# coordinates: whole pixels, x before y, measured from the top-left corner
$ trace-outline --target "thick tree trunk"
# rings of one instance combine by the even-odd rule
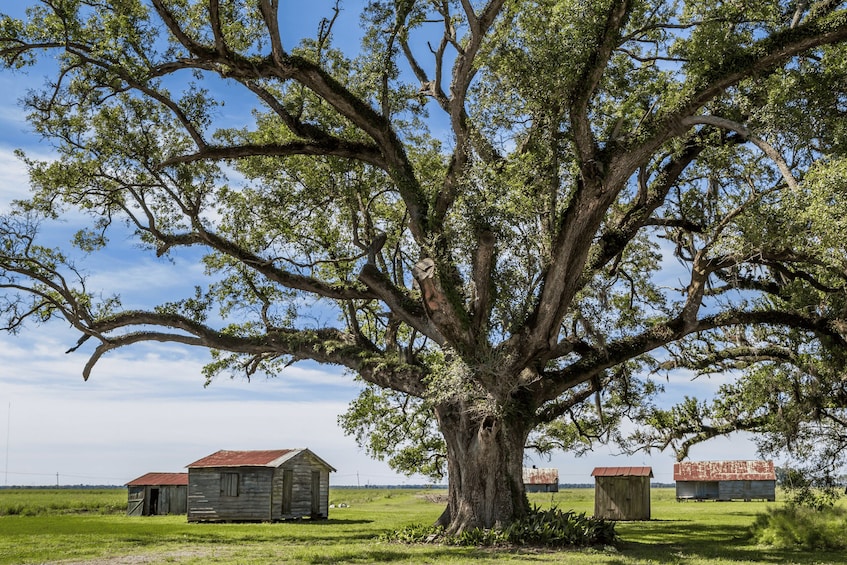
[[[517,415],[482,415],[462,403],[437,406],[436,414],[447,445],[449,490],[448,506],[438,522],[451,534],[475,528],[501,528],[526,515],[529,509],[522,478],[524,445],[529,432],[528,421]]]

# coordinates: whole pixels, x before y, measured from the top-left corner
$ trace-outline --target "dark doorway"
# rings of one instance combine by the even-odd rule
[[[150,488],[150,498],[149,515],[158,515],[159,511],[159,488]]]
[[[285,516],[291,515],[292,511],[293,482],[294,478],[293,470],[287,469],[283,471],[283,486],[282,509],[282,515]]]
[[[320,471],[313,471],[311,477],[311,517],[317,517],[321,516],[320,499]]]

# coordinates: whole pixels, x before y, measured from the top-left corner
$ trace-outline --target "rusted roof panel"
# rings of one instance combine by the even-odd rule
[[[188,485],[188,473],[167,473],[151,472],[133,480],[126,484],[126,486],[175,486]]]
[[[292,456],[297,452],[302,451],[297,449],[283,449],[281,450],[269,450],[239,451],[221,450],[188,465],[187,468],[214,467],[264,466],[276,466],[275,463],[282,458],[288,455]]]
[[[523,483],[529,485],[544,485],[553,484],[557,485],[559,480],[558,469],[554,468],[523,468]]]
[[[714,461],[692,462],[682,462],[674,464],[674,481],[722,481],[745,480],[776,480],[773,461],[747,460],[740,461]]]
[[[652,478],[653,476],[652,468],[643,466],[639,467],[598,467],[593,470],[591,476],[597,477],[601,476],[605,477],[614,476],[639,476]]]

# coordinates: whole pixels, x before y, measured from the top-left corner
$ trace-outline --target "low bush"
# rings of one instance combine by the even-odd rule
[[[789,505],[782,508],[769,510],[767,514],[760,515],[751,528],[752,537],[758,544],[781,548],[792,548],[808,550],[840,550],[847,549],[847,537],[843,536],[847,528],[847,510],[840,507],[813,508],[797,505]]]
[[[383,536],[382,540],[406,543],[426,543],[439,542],[447,545],[470,546],[487,546],[506,545],[552,547],[610,545],[618,541],[614,522],[589,517],[582,513],[578,514],[572,511],[563,511],[557,508],[543,509],[533,507],[528,516],[501,530],[475,528],[456,535],[446,535],[440,526],[427,526],[416,524],[391,532]]]
[[[380,536],[380,540],[383,541],[412,544],[415,543],[428,543],[433,541],[442,539],[444,536],[444,528],[437,525],[426,525],[418,523],[409,525],[402,528],[385,533]]]
[[[614,522],[586,516],[585,512],[577,514],[572,511],[563,511],[555,507],[544,510],[534,507],[527,517],[510,525],[505,531],[507,537],[510,543],[517,545],[556,546],[554,547],[571,546],[609,545],[618,541]]]

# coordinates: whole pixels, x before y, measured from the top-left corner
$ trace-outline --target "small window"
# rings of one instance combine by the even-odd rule
[[[239,473],[221,473],[221,496],[235,497],[239,495]]]

